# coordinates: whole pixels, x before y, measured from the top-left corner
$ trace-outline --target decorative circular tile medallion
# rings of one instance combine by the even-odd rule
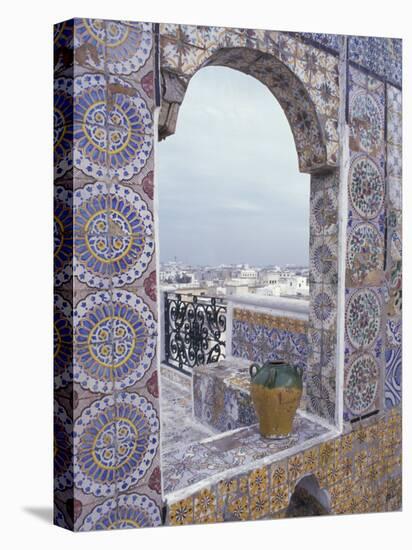
[[[134,494],[121,495],[116,499],[109,499],[102,504],[95,507],[91,513],[85,518],[80,530],[82,531],[119,529],[149,527],[154,527],[162,524],[161,517],[161,513],[159,507],[155,501],[143,494],[133,493]]]
[[[72,446],[72,421],[64,408],[56,400],[54,403],[54,485],[56,490],[65,490],[73,485]]]
[[[353,142],[352,147],[356,150],[361,149],[371,154],[377,154],[378,150],[383,144],[383,116],[381,108],[373,96],[364,92],[358,92],[352,99],[350,108],[351,130]]]
[[[73,269],[72,265],[73,245],[73,192],[61,186],[55,186],[54,195],[54,283],[55,287],[59,287],[70,280],[72,277]]]
[[[334,309],[334,303],[331,296],[326,292],[321,292],[316,294],[313,300],[313,310],[317,319],[323,323],[327,323],[333,315]]]
[[[357,349],[370,347],[374,342],[378,336],[381,324],[381,309],[378,295],[373,291],[369,289],[361,289],[354,292],[348,301],[346,312],[346,326],[348,338],[352,346]]]
[[[56,294],[54,296],[54,385],[55,389],[67,386],[72,380],[73,356],[73,338],[72,315],[72,305],[60,295]]]
[[[135,89],[117,77],[114,83],[108,84],[103,75],[85,75],[75,78],[74,119],[74,130],[75,166],[88,175],[98,178],[108,175],[124,181],[139,173],[146,163],[152,150],[153,140],[153,127],[151,114],[144,100]],[[113,92],[110,98],[110,108],[107,89],[111,84]]]
[[[94,61],[97,66],[102,65],[105,57],[107,64],[107,70],[112,74],[129,74],[138,70],[145,64],[149,57],[152,49],[153,39],[151,24],[145,23],[124,23],[120,21],[106,21],[94,19],[82,19],[77,21],[76,30],[76,46],[87,45]]]
[[[112,396],[96,401],[82,412],[81,417],[76,421],[74,429],[74,446],[77,451],[74,458],[74,475],[76,487],[88,494],[92,493],[97,496],[112,496],[116,487],[120,491],[125,491],[139,481],[150,467],[155,457],[159,442],[159,422],[156,410],[148,400],[139,394],[122,392],[116,398],[116,403]]]
[[[385,197],[385,186],[383,177],[379,168],[375,162],[365,155],[362,155],[355,158],[351,165],[349,179],[349,192],[351,201],[354,208],[358,215],[367,219],[371,219],[377,216],[381,211]]]
[[[336,254],[333,246],[327,242],[319,239],[320,244],[313,244],[313,251],[311,255],[311,275],[314,276],[316,281],[329,281],[333,280],[336,274]]]
[[[370,354],[365,353],[355,359],[348,370],[345,385],[345,401],[347,406],[352,413],[358,415],[366,413],[373,404],[377,394],[379,373],[378,372],[378,367],[375,360]]]
[[[383,270],[383,239],[379,231],[373,224],[366,222],[362,222],[355,226],[349,236],[348,241],[348,266],[350,270],[352,280],[354,284],[360,284],[364,283],[368,276],[370,277],[377,271]]]
[[[146,202],[136,193],[130,189],[118,184],[113,185],[108,192],[105,183],[96,182],[76,191],[75,196],[75,269],[76,276],[89,286],[103,289],[108,287],[110,280],[115,288],[134,283],[146,270],[154,253],[153,217]]]
[[[134,384],[143,377],[150,367],[155,354],[156,342],[156,322],[150,309],[141,298],[131,292],[117,290],[110,295],[107,291],[89,295],[77,305],[75,312],[75,337],[76,345],[74,377],[84,388],[94,392],[107,392],[124,389]]]
[[[73,143],[73,79],[61,77],[54,80],[54,174],[55,178],[62,177],[73,165],[72,151]]]
[[[55,48],[57,48],[73,46],[72,42],[73,36],[73,27],[72,22],[66,21],[54,25],[54,33],[53,37],[54,43]]]
[[[320,234],[328,233],[333,230],[337,222],[337,203],[335,193],[330,189],[323,190],[315,196],[312,208],[313,218],[312,217],[313,229]]]

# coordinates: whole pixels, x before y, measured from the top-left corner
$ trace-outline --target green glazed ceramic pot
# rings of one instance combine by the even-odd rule
[[[289,436],[292,430],[293,421],[302,396],[302,368],[280,361],[270,361],[261,366],[254,364],[250,365],[251,387],[251,396],[259,421],[260,432],[265,438],[284,438]]]

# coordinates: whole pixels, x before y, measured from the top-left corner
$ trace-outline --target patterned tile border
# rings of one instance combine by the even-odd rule
[[[308,448],[285,459],[276,460],[266,465],[245,471],[240,474],[205,487],[182,499],[168,502],[166,524],[171,525],[180,525],[261,519],[273,519],[290,517],[289,504],[299,482],[308,476],[313,476],[319,486],[326,494],[330,503],[329,513],[336,515],[400,510],[402,495],[401,472],[401,417],[399,409],[394,409],[378,421],[365,426],[361,424],[353,431],[339,437]]]
[[[152,24],[76,19],[55,27],[55,301],[55,523],[74,530],[93,530],[162,525],[160,459],[160,421],[157,376],[157,345],[156,268],[153,209],[153,111],[154,54]]]

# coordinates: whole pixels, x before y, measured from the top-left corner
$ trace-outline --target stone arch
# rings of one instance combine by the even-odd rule
[[[315,475],[310,474],[301,478],[295,486],[295,488],[290,498],[288,507],[286,511],[286,517],[297,517],[323,515],[327,515],[331,513],[331,501],[330,496],[327,490],[321,488]]]
[[[220,66],[234,69],[254,77],[266,86],[279,102],[288,120],[294,138],[298,159],[300,172],[315,173],[330,168],[325,132],[317,108],[306,87],[287,65],[271,54],[255,49],[243,47],[219,48],[206,59],[192,67],[189,75],[183,71],[179,74],[176,70],[166,66],[161,67],[162,85],[162,103],[159,121],[159,139],[164,139],[175,132],[179,108],[183,100],[191,77],[200,69],[207,66]]]
[[[201,68],[214,65],[232,68],[254,77],[267,86],[281,105],[290,125],[295,143],[300,171],[311,174],[310,210],[311,232],[309,245],[310,295],[308,338],[312,352],[307,356],[308,372],[304,407],[311,413],[321,417],[334,426],[341,422],[340,387],[336,381],[338,372],[337,333],[331,327],[338,323],[338,286],[344,282],[338,278],[339,234],[339,163],[340,73],[338,57],[303,42],[297,37],[281,32],[163,24],[160,28],[159,45],[160,69],[159,78],[161,105],[158,121],[159,139],[164,139],[175,132],[178,113],[191,78]],[[319,375],[327,371],[328,375]]]

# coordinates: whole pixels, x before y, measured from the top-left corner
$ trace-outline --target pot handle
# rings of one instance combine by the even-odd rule
[[[254,363],[250,365],[249,369],[250,377],[253,379],[259,371],[261,367],[258,364]]]
[[[303,367],[298,365],[295,365],[295,368],[301,378],[303,377]]]

